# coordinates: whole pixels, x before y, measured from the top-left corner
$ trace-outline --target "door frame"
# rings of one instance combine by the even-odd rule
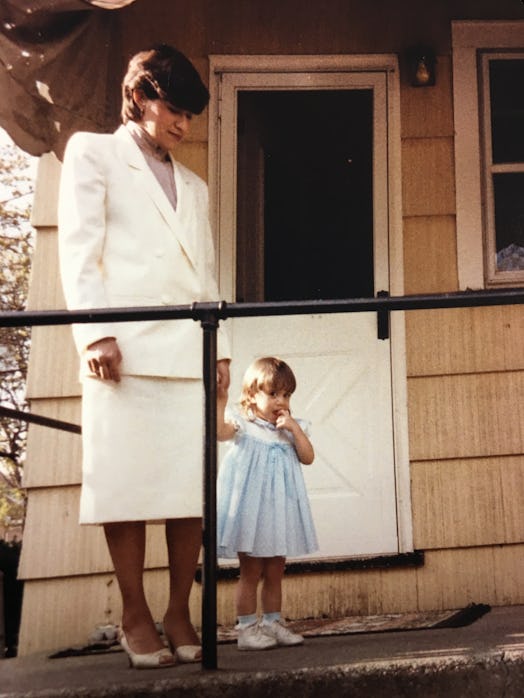
[[[386,83],[387,147],[387,221],[383,222],[387,228],[389,290],[392,296],[403,295],[403,253],[401,179],[400,91],[398,59],[395,54],[365,54],[357,55],[210,55],[208,179],[210,199],[211,224],[216,235],[220,292],[228,301],[233,299],[231,264],[235,267],[236,193],[236,147],[237,143],[236,124],[237,104],[222,103],[222,76],[226,75],[242,89],[248,89],[250,75],[264,75],[264,89],[279,89],[279,76],[285,76],[283,83],[287,84],[291,73],[310,74],[314,88],[319,89],[318,74],[371,73],[383,73]],[[390,318],[392,390],[392,411],[394,446],[397,517],[399,553],[413,551],[413,539],[408,438],[406,349],[404,312],[394,311]],[[230,175],[225,178],[220,175],[225,164]],[[227,164],[221,161],[223,150],[228,154]],[[258,78],[255,83],[260,90]]]

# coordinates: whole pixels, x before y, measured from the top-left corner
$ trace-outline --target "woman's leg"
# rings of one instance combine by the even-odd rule
[[[104,524],[104,531],[121,593],[123,606],[122,621],[122,627],[131,650],[139,654],[147,654],[161,649],[163,645],[157,631],[146,600],[143,584],[143,575],[145,548],[145,522],[121,522]]]
[[[164,630],[171,644],[175,647],[186,645],[200,645],[200,640],[191,622],[189,610],[189,598],[195,575],[202,538],[202,518],[169,519],[166,523],[166,538],[168,554],[170,587],[168,608],[164,617]]]
[[[244,553],[239,553],[240,571],[240,575],[236,590],[236,608],[237,616],[244,616],[256,614],[257,608],[257,591],[263,568],[263,559],[249,556]]]
[[[282,581],[285,569],[285,557],[278,556],[269,558],[263,558],[263,567],[262,571],[263,579],[261,594],[262,609],[264,613],[273,613],[281,611],[282,597]]]

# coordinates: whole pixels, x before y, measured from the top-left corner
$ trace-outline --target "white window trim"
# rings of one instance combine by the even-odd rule
[[[484,162],[483,170],[483,189],[485,193],[484,210],[485,243],[486,247],[484,256],[486,285],[518,285],[523,283],[524,277],[524,270],[506,271],[497,271],[495,216],[494,184],[493,177],[495,173],[523,173],[522,163],[509,162],[493,163],[492,156],[492,119],[489,96],[489,64],[491,60],[507,59],[511,57],[524,59],[524,52],[511,53],[490,51],[482,53],[479,57],[479,69],[481,73],[482,97],[481,102],[482,116],[484,124],[483,143]]]
[[[482,207],[482,169],[478,72],[477,54],[480,49],[522,49],[524,42],[524,21],[452,21],[453,88],[455,143],[456,203],[457,249],[459,289],[481,289],[485,287]]]

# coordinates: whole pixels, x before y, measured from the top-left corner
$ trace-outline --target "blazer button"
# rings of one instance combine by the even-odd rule
[[[154,256],[159,257],[163,257],[164,255],[164,250],[160,249],[155,249],[154,252]]]
[[[161,303],[165,305],[172,305],[173,303],[172,298],[167,294],[162,294],[161,299]]]

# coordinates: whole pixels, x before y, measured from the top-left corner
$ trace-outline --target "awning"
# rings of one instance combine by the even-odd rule
[[[121,46],[119,26],[121,13],[107,10],[120,10],[136,0],[1,0],[0,12],[0,124],[20,148],[35,156],[52,151],[60,158],[69,136],[76,130],[105,131],[115,129],[119,122],[120,98],[119,85],[126,62]]]

